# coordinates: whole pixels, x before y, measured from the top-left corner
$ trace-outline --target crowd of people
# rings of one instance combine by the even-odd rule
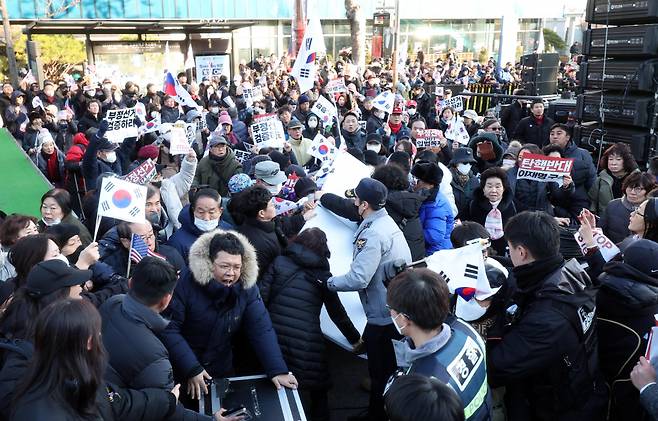
[[[658,186],[653,169],[643,172],[626,144],[613,144],[595,158],[572,139],[572,127],[552,121],[541,98],[515,101],[498,115],[445,105],[452,92],[435,87],[464,80],[503,83],[515,80],[511,63],[496,72],[495,64],[459,63],[453,55],[435,64],[413,59],[402,70],[396,86],[388,68],[377,63],[358,73],[348,59],[322,63],[314,88],[300,93],[287,60],[259,57],[230,80],[223,76],[194,82],[183,71],[176,78],[198,106],[183,105],[153,82],[144,87],[89,76],[17,87],[5,82],[0,95],[0,111],[7,129],[53,187],[40,198],[40,217],[3,213],[0,228],[0,419],[242,420],[221,410],[210,416],[198,413],[198,399],[208,392],[211,379],[264,372],[276,388],[298,388],[309,420],[329,420],[331,371],[319,318],[323,305],[355,354],[367,354],[370,398],[367,410],[353,420],[658,420],[658,389],[653,362],[644,358],[658,305]],[[135,223],[97,216],[102,181],[126,175],[149,159],[155,163],[156,175],[146,182],[145,219]],[[441,251],[464,247],[481,243],[490,293],[481,296],[473,287],[450,292],[445,275],[415,264]],[[317,136],[370,168],[372,175],[343,196],[323,192],[323,161],[309,151]],[[320,207],[357,224],[348,272],[332,274],[327,231],[304,227]],[[138,126],[157,122],[162,128],[115,142],[108,139],[107,111],[140,105],[146,110]],[[529,154],[573,159],[572,169],[559,183],[520,177],[520,161]],[[273,113],[285,131],[282,147],[258,147],[250,127],[256,116]],[[196,123],[196,135],[186,155],[171,155],[171,138],[164,124]],[[355,327],[339,298],[339,291],[357,291],[368,322],[362,333]],[[334,119],[325,120],[311,110],[321,95],[337,105]],[[390,114],[375,106],[374,98],[389,90],[396,98]],[[438,129],[437,146],[416,146],[424,129]],[[326,94],[327,82],[343,78],[347,91]],[[279,213],[275,205],[280,198],[301,204],[293,210]],[[244,90],[259,86],[263,95],[247,98]]]

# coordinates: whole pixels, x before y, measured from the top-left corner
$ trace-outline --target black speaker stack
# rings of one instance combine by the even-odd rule
[[[587,0],[586,19],[590,27],[585,32],[583,42],[583,58],[580,66],[579,77],[582,94],[578,95],[576,117],[582,123],[575,127],[574,138],[583,146],[592,149],[606,148],[610,144],[621,142],[628,143],[637,161],[645,164],[655,152],[656,142],[653,132],[657,127],[656,110],[656,100],[658,92],[658,0]]]
[[[549,95],[557,93],[557,80],[559,65],[559,54],[555,53],[538,54],[537,53],[522,56],[520,62],[522,67],[521,70],[522,81],[525,89],[529,95]]]

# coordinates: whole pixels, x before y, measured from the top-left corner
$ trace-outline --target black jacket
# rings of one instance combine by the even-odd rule
[[[349,148],[353,147],[363,151],[365,150],[366,142],[366,134],[360,129],[356,129],[358,130],[352,133],[342,129],[342,135],[346,145]]]
[[[113,247],[109,247],[109,242],[104,241],[104,246],[106,247],[105,254],[101,257],[101,261],[112,267],[117,274],[129,277],[130,274],[127,274],[129,252],[119,243],[115,243]],[[182,271],[185,267],[185,262],[179,252],[174,247],[166,245],[156,244],[155,252],[160,255],[178,271]],[[133,261],[131,265],[131,273],[136,265]]]
[[[103,117],[100,113],[95,117],[87,111],[78,122],[77,128],[79,132],[85,133],[90,128],[98,128]]]
[[[550,127],[554,124],[554,120],[546,116],[544,116],[542,124],[538,124],[534,116],[531,115],[520,120],[513,133],[513,138],[520,140],[522,144],[531,143],[536,145],[541,148],[549,143]]]
[[[658,279],[650,277],[623,262],[611,261],[603,267],[604,272],[598,277],[601,285],[597,295],[597,318],[601,369],[611,390],[611,420],[622,420],[626,419],[643,420],[644,413],[640,405],[638,392],[630,382],[630,372],[637,362],[640,355],[644,355],[647,345],[646,335],[655,324],[653,315],[658,313]]]
[[[521,105],[518,101],[514,101],[511,105],[502,109],[500,114],[501,116],[501,124],[505,129],[508,134],[513,134],[519,122],[524,118],[528,116],[528,110],[525,105]]]
[[[452,178],[451,185],[456,205],[458,210],[457,219],[464,219],[464,215],[468,213],[468,209],[473,198],[474,191],[479,187],[479,178],[471,171],[469,174],[469,178],[463,186],[457,180],[461,174],[455,167],[451,168]]]
[[[166,328],[168,322],[158,314],[129,295],[116,295],[109,300],[99,309],[103,319],[102,334],[102,339],[109,358],[105,379],[122,388],[143,389],[153,388],[168,391],[174,388],[173,371],[167,350],[156,334]],[[195,420],[210,420],[211,418],[186,409],[179,403],[170,419],[190,421]]]
[[[73,413],[67,405],[55,399],[52,394],[37,390],[31,390],[20,398],[13,408],[10,407],[15,389],[18,384],[24,377],[33,353],[32,344],[26,341],[15,341],[11,343],[15,350],[6,350],[6,361],[0,374],[0,418],[15,420],[48,420],[61,421],[82,420],[82,418]],[[124,389],[107,382],[103,386],[99,387],[96,398],[98,420],[133,420],[157,421],[165,419],[173,415],[176,404],[176,397],[167,390],[145,388],[141,390]],[[13,417],[8,416],[14,410]]]
[[[559,255],[514,268],[513,273],[516,280],[516,288],[511,290],[503,308],[509,309],[515,303],[518,307],[513,316],[491,328],[488,333],[491,346],[487,364],[490,384],[495,387],[506,385],[508,420],[545,420],[603,420],[608,398],[598,369],[595,290],[590,279],[576,260],[565,262]],[[497,341],[492,339],[502,334],[502,339]]]
[[[598,224],[603,231],[604,234],[614,243],[619,243],[632,234],[628,228],[631,212],[636,208],[624,197],[621,198],[612,200],[608,204],[600,217]]]
[[[276,258],[260,281],[260,288],[263,299],[268,309],[286,364],[299,380],[301,389],[323,389],[329,387],[330,379],[326,359],[324,341],[320,325],[320,312],[324,303],[330,316],[350,343],[356,343],[360,336],[352,324],[336,293],[325,288],[320,281],[326,281],[331,275],[327,258],[322,258],[300,244],[292,243],[281,256]]]
[[[484,226],[488,213],[492,210],[492,206],[488,199],[484,196],[482,188],[478,187],[474,192],[472,200],[463,216],[463,220],[468,220],[476,222]],[[498,206],[502,216],[503,228],[509,219],[516,215],[517,211],[513,201],[513,196],[509,186],[505,186],[503,197]],[[507,244],[505,238],[503,237],[492,241],[492,246],[500,256],[504,256],[506,251]]]

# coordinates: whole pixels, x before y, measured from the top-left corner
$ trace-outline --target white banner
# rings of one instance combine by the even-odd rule
[[[325,92],[328,94],[334,94],[338,93],[347,92],[347,88],[345,84],[345,82],[343,78],[338,78],[336,79],[330,80],[327,84],[325,88]]]
[[[205,78],[212,79],[212,77],[218,78],[222,75],[224,75],[230,80],[230,55],[220,55],[198,56],[198,55],[194,57],[196,66],[196,80],[201,81]]]
[[[574,160],[573,158],[569,158],[549,157],[544,155],[532,154],[525,154],[519,164],[519,168],[517,174],[517,179],[528,179],[543,182],[556,182],[562,186],[564,176],[569,175],[572,169]]]
[[[183,127],[173,126],[170,132],[170,146],[169,150],[171,155],[184,155],[188,153],[190,148],[186,134],[186,130]]]
[[[108,130],[106,134],[107,139],[115,143],[121,143],[125,138],[132,137],[137,137],[138,133],[138,129],[134,122],[136,115],[134,106],[133,108],[110,110],[107,111],[105,119],[108,121]]]
[[[278,148],[283,148],[285,141],[285,135],[282,124],[274,115],[274,118],[266,117],[255,119],[251,126],[252,138],[255,145],[259,148],[267,147]]]

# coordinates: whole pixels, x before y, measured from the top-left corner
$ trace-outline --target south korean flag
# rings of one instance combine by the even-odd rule
[[[334,145],[325,139],[322,135],[318,134],[313,141],[307,152],[312,156],[322,161],[331,161],[335,158],[337,151]]]
[[[102,216],[109,217],[129,222],[143,223],[145,220],[145,206],[147,191],[147,187],[129,182],[118,178],[111,177],[102,179],[97,216]]]

